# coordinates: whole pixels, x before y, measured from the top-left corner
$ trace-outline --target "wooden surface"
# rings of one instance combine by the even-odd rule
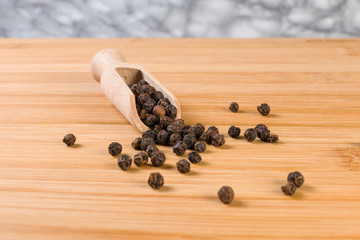
[[[360,40],[281,40],[277,39],[267,40],[142,40],[138,39],[104,40],[21,40],[5,39],[0,41],[0,239],[184,239],[269,238],[360,239]],[[241,126],[242,131],[259,123],[266,123],[280,138],[279,144],[251,143],[226,136],[226,143],[222,148],[208,147],[201,164],[192,165],[192,173],[184,175],[179,174],[174,166],[180,158],[171,153],[171,148],[160,147],[167,155],[166,165],[159,169],[134,167],[126,172],[119,170],[115,159],[107,153],[107,145],[114,140],[123,144],[123,153],[135,155],[129,144],[139,134],[104,96],[98,83],[93,80],[89,71],[89,63],[94,53],[103,48],[115,48],[120,50],[129,62],[139,64],[148,70],[178,98],[182,107],[182,116],[188,124],[203,123],[207,125],[217,125],[224,134],[231,125]],[[295,170],[302,172],[305,177],[305,185],[292,197],[286,197],[279,191],[288,173]],[[235,200],[230,206],[220,203],[215,193],[223,184],[232,186],[236,194]],[[158,192],[147,185],[148,174],[159,170],[165,178],[165,187]],[[78,145],[69,149],[61,141],[66,133],[75,133]],[[271,107],[271,116],[263,117],[257,113],[256,106],[266,101]],[[231,100],[239,103],[241,112],[234,114],[227,109]]]

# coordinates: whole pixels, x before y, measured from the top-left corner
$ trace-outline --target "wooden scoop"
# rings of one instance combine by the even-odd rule
[[[177,109],[177,114],[176,118],[181,118],[181,110],[179,102],[169,90],[168,90],[147,71],[140,66],[134,64],[126,63],[124,58],[116,49],[104,49],[96,53],[91,62],[91,70],[93,78],[100,83],[102,89],[106,96],[127,119],[135,127],[142,132],[143,132],[149,129],[140,119],[137,112],[136,105],[135,96],[127,85],[136,83],[143,79],[147,81],[152,86],[157,90],[162,92],[165,98],[169,99],[170,103],[174,105]]]

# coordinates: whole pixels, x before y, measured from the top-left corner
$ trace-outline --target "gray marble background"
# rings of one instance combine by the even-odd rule
[[[99,38],[118,37],[152,37],[156,38],[179,37],[202,37],[217,38],[221,37],[240,38],[279,37],[356,37],[360,36],[360,0],[52,0],[0,0],[0,37],[39,38],[58,37],[62,38],[73,37],[95,37]]]

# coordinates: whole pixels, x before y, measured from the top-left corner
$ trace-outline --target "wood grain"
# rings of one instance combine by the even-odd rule
[[[101,40],[79,39],[75,40],[1,39],[0,44],[0,227],[1,239],[227,239],[266,239],[360,239],[360,46],[360,40],[280,39],[263,40],[187,39],[115,39]],[[174,165],[180,158],[171,153],[171,149],[161,147],[167,156],[166,165],[158,170],[165,176],[165,187],[159,191],[152,190],[146,183],[149,173],[156,170],[150,167],[142,168],[134,167],[125,173],[117,167],[116,160],[107,153],[107,145],[114,140],[123,143],[123,153],[135,155],[129,144],[139,134],[104,96],[98,83],[93,80],[89,71],[89,63],[94,53],[103,48],[115,48],[120,50],[129,62],[143,66],[168,88],[178,99],[182,107],[182,116],[188,124],[203,123],[207,125],[217,125],[224,134],[231,125],[241,126],[242,131],[259,123],[266,123],[280,138],[279,144],[251,143],[226,136],[226,143],[222,148],[208,147],[201,164],[193,165],[191,174],[180,175]],[[286,197],[279,191],[288,173],[296,169],[305,175],[305,185],[292,197]],[[231,185],[235,191],[235,201],[228,207],[217,200],[216,192],[223,185]],[[68,148],[61,142],[63,135],[72,132],[78,137],[76,147]],[[265,118],[256,112],[256,105],[266,102],[271,106],[271,115]],[[234,114],[227,109],[231,100],[239,103],[241,112]]]

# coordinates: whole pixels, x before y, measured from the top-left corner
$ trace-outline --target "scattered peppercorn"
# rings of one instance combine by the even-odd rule
[[[285,185],[281,187],[281,191],[286,195],[290,196],[294,195],[295,192],[297,188],[296,188],[295,184],[294,184],[290,182],[288,182],[287,185]]]
[[[297,171],[289,173],[287,180],[288,182],[292,183],[298,188],[300,188],[304,182],[304,177],[300,172]]]
[[[229,109],[230,111],[236,113],[234,112],[238,112],[239,108],[239,106],[236,102],[232,102],[229,107]]]
[[[112,142],[108,147],[108,151],[110,155],[115,156],[119,155],[122,151],[122,145],[120,143],[116,142]]]
[[[228,135],[233,138],[235,138],[239,137],[241,130],[239,127],[231,126],[228,131]]]
[[[160,117],[160,126],[162,129],[166,129],[168,126],[169,125],[174,121],[173,119],[167,116],[164,116]]]
[[[190,164],[187,160],[183,159],[179,161],[178,161],[176,165],[179,172],[182,173],[186,173],[190,171]]]
[[[176,143],[173,147],[173,151],[176,155],[180,156],[183,155],[188,147],[186,143],[184,141],[180,141]]]
[[[189,153],[188,156],[189,161],[194,164],[201,162],[202,159],[200,155],[197,151],[193,151]]]
[[[167,131],[163,130],[161,130],[157,135],[157,143],[161,145],[168,145],[169,143],[169,139],[170,135]]]
[[[269,143],[276,143],[280,140],[279,139],[278,135],[270,135],[265,141]]]
[[[258,133],[261,128],[266,128],[268,127],[264,124],[259,124],[255,126],[255,129]]]
[[[148,155],[144,152],[142,151],[135,154],[134,158],[134,162],[136,166],[140,167],[146,165],[148,161]]]
[[[132,164],[132,160],[130,156],[123,154],[125,155],[120,156],[117,161],[118,162],[118,166],[123,170],[128,170],[126,169],[130,168],[131,164]]]
[[[200,141],[203,141],[209,144],[211,144],[212,140],[210,134],[211,136],[211,133],[215,131],[211,130],[206,130],[199,138]]]
[[[156,140],[157,135],[154,130],[146,130],[142,135],[143,140],[145,138],[153,138],[151,139]]]
[[[169,141],[169,145],[172,146],[173,146],[180,141],[181,141],[181,137],[178,133],[174,133],[170,135]]]
[[[187,144],[188,148],[191,149],[193,148],[196,141],[197,140],[194,134],[188,134],[183,137],[183,141]]]
[[[159,151],[159,149],[154,145],[150,145],[145,149],[147,150],[145,150],[148,155],[148,156],[152,157],[152,156],[154,153]]]
[[[264,116],[267,116],[270,112],[270,106],[268,104],[264,103],[259,106],[257,106],[257,109],[260,114]]]
[[[219,133],[219,131],[217,127],[215,126],[211,126],[207,129],[213,131],[214,131],[218,133]]]
[[[75,141],[76,143],[76,139],[75,135],[71,134],[68,134],[64,136],[63,141],[67,146],[71,146],[74,145]]]
[[[203,141],[197,141],[194,146],[195,151],[199,152],[200,153],[204,152],[206,149],[206,143]]]
[[[150,138],[143,138],[141,142],[141,150],[146,150],[149,145],[155,145],[155,143],[154,139]]]
[[[250,142],[254,141],[255,140],[257,136],[256,131],[254,128],[250,128],[248,129],[244,132],[244,136],[247,141]]]
[[[154,155],[151,156],[151,160],[152,164],[154,167],[158,167],[162,166],[165,162],[166,158],[165,154],[159,151],[156,152],[152,154]]]
[[[164,184],[164,179],[162,175],[158,172],[153,172],[155,173],[151,173],[148,180],[148,184],[154,189],[158,189],[162,187]]]
[[[224,204],[228,204],[232,202],[234,198],[234,192],[232,188],[228,186],[224,186],[220,188],[218,192],[218,197],[222,203],[223,202]]]
[[[140,137],[136,138],[135,138],[131,145],[132,145],[132,147],[136,150],[141,150],[141,146],[142,138]]]
[[[167,131],[170,133],[181,133],[183,131],[185,124],[184,125],[184,120],[180,119],[179,119],[172,121],[167,127]]]
[[[212,142],[211,140],[212,145],[217,146],[215,147],[219,147],[222,146],[225,142],[225,140],[224,135],[218,134],[220,133],[212,132],[214,133],[210,135]]]
[[[261,129],[257,132],[257,136],[263,141],[267,141],[266,140],[270,135],[270,130],[267,128],[259,128]]]
[[[160,105],[156,105],[153,109],[153,113],[156,117],[161,118],[159,117],[165,116],[165,109],[164,107]]]
[[[157,135],[162,129],[160,125],[158,124],[154,126],[154,129],[153,129],[156,134]]]

